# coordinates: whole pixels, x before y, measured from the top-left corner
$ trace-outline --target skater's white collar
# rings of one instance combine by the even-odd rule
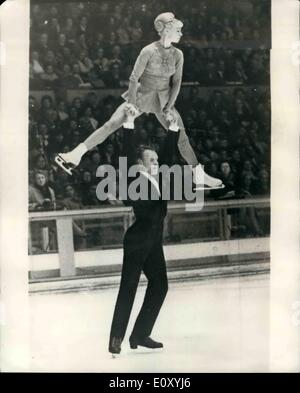
[[[145,177],[149,179],[152,184],[153,184],[157,191],[159,195],[161,195],[158,182],[157,182],[155,178],[147,172],[145,171],[141,171],[139,172],[145,176]]]

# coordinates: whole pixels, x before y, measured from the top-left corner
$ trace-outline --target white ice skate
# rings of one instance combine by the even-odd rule
[[[59,153],[55,158],[55,160],[56,164],[60,166],[64,171],[70,175],[72,175],[72,170],[78,166],[80,162],[82,157],[87,151],[87,150],[86,146],[82,143],[70,152],[66,153]]]
[[[225,187],[221,180],[210,176],[204,172],[204,171],[201,164],[198,164],[197,166],[193,168],[192,173],[193,171],[193,180],[195,184],[196,185],[195,190],[204,190],[221,189]]]

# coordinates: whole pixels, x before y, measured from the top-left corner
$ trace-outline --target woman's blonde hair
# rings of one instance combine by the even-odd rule
[[[155,20],[154,21],[154,26],[159,35],[161,35],[165,28],[168,27],[173,27],[171,26],[177,25],[181,27],[183,26],[183,22],[179,21],[181,20],[176,19],[174,14],[170,12],[166,12],[157,16]]]

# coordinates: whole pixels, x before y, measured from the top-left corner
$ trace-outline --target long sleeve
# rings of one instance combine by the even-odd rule
[[[172,85],[170,93],[170,96],[169,100],[168,105],[171,109],[174,106],[181,87],[183,69],[183,65],[184,61],[183,53],[182,51],[178,51],[178,59],[176,62],[176,69],[175,73],[172,77]]]
[[[146,47],[141,50],[141,51],[135,63],[133,70],[129,79],[128,98],[128,102],[134,105],[136,105],[136,96],[138,84],[138,82],[145,69],[147,64],[150,57],[150,50]]]

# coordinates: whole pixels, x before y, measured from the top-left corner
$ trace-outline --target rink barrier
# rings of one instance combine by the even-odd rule
[[[57,233],[57,240],[58,252],[29,256],[30,272],[36,272],[58,270],[61,278],[76,278],[76,269],[101,266],[105,265],[111,267],[121,265],[124,251],[121,247],[107,249],[74,251],[72,220],[103,218],[108,217],[123,217],[124,231],[130,226],[134,218],[131,207],[109,207],[93,209],[66,211],[33,212],[29,213],[29,222],[55,221]],[[269,198],[253,198],[247,199],[220,201],[206,201],[203,212],[217,210],[219,218],[219,227],[220,239],[211,241],[195,241],[176,244],[168,244],[164,246],[167,263],[171,264],[177,261],[190,261],[217,257],[269,253],[269,237],[243,238],[231,240],[228,231],[228,218],[227,210],[231,208],[244,208],[248,207],[269,208],[270,204]],[[185,213],[184,203],[170,203],[168,209],[171,214]]]

